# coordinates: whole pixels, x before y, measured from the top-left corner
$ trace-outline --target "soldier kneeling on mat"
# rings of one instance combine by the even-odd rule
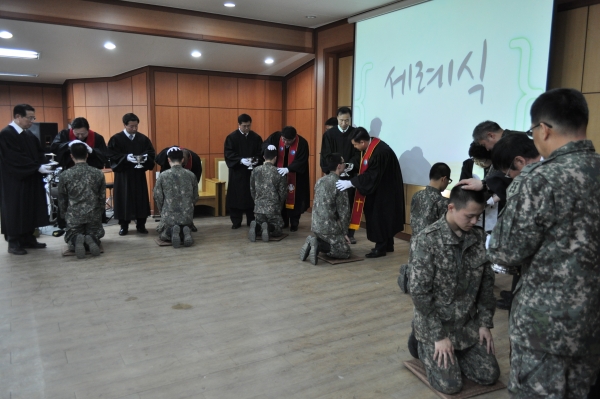
[[[85,258],[87,248],[94,257],[100,255],[100,240],[105,234],[102,224],[102,217],[105,209],[106,193],[106,188],[104,175],[100,170],[88,165],[86,161],[92,149],[80,140],[70,141],[70,156],[74,163],[74,166],[61,173],[58,189],[58,202],[61,216],[63,214],[66,222],[65,242],[69,245],[69,249],[75,252],[78,259]]]
[[[284,223],[281,213],[282,209],[287,197],[288,190],[286,177],[279,174],[276,164],[278,151],[274,145],[270,145],[263,151],[263,156],[265,160],[264,164],[253,169],[250,179],[250,189],[252,198],[255,204],[254,210],[255,218],[250,224],[248,236],[250,241],[255,242],[257,234],[260,234],[263,241],[268,242],[270,237],[279,237],[283,235],[282,230]]]
[[[461,391],[463,384],[461,374],[480,385],[494,385],[500,373],[491,332],[496,302],[493,292],[494,273],[486,256],[484,231],[475,225],[485,206],[484,193],[465,190],[459,184],[452,189],[447,213],[441,219],[425,228],[412,240],[409,263],[410,274],[409,283],[410,292],[414,305],[414,328],[418,346],[418,355],[424,364],[429,382],[434,389],[446,394],[454,394]]]
[[[340,175],[346,167],[343,157],[338,153],[332,153],[327,155],[325,159],[326,165],[330,173],[319,179],[315,185],[311,229],[315,236],[308,236],[300,251],[300,258],[303,262],[308,258],[313,265],[317,265],[317,256],[320,251],[330,257],[340,259],[346,259],[350,257],[350,240],[347,234],[350,218],[350,208],[346,191],[337,190],[336,183],[340,180]]]
[[[156,229],[162,241],[171,241],[174,248],[181,248],[182,241],[186,248],[193,244],[193,239],[191,235],[191,227],[193,223],[194,205],[198,198],[198,187],[196,177],[191,171],[182,167],[183,151],[178,147],[172,147],[166,151],[170,169],[160,173],[154,188],[153,195],[162,219]]]

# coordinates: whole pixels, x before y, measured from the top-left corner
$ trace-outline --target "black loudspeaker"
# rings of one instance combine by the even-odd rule
[[[46,153],[50,153],[50,147],[54,139],[58,133],[58,123],[39,123],[35,122],[29,129],[40,141],[43,148]]]

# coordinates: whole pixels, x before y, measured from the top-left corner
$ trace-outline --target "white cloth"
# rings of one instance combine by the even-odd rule
[[[84,144],[86,147],[89,154],[90,152],[90,155],[93,151],[93,149],[86,143],[76,139],[76,140],[71,141],[69,144],[69,148],[74,144]]]
[[[14,121],[9,124],[9,125],[13,127],[17,132],[19,134],[25,130],[23,129],[19,126],[14,122]]]
[[[352,187],[354,187],[351,182],[350,180],[338,180],[336,183],[336,188],[341,191],[343,191]]]

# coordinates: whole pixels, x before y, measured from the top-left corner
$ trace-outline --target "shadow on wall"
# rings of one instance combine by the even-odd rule
[[[371,122],[369,131],[369,135],[372,137],[376,137],[378,138],[380,134],[382,126],[382,122],[380,118],[376,116]]]
[[[429,184],[429,172],[431,168],[431,164],[424,158],[422,149],[419,147],[413,147],[410,151],[406,151],[399,156],[399,161],[401,168],[404,184],[410,184],[426,186]]]

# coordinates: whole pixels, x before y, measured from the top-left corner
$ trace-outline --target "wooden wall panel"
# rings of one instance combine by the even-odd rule
[[[282,122],[282,111],[265,110],[265,134],[263,137],[263,139],[267,137],[276,131],[280,131],[283,127]]]
[[[288,110],[292,109],[296,109],[296,77],[293,77],[286,81],[286,107]]]
[[[587,38],[585,48],[585,60],[583,72],[583,80],[582,91],[585,93],[600,92],[600,4],[589,7],[589,12],[587,30]]]
[[[181,107],[209,107],[208,94],[208,76],[195,74],[186,74],[180,73],[178,76],[177,86],[178,84],[178,105]]]
[[[72,83],[68,83],[66,86],[66,102],[67,100],[66,107],[68,108],[70,107],[71,109],[74,105],[73,92],[73,85]]]
[[[338,96],[338,107],[345,106],[352,107],[352,86],[353,68],[353,64],[354,56],[349,56],[347,57],[339,58],[338,63],[339,66],[338,81],[337,85],[338,89],[337,98]]]
[[[95,82],[93,83],[85,83],[85,90],[86,106],[88,107],[95,106],[108,107],[108,95],[107,82]]]
[[[158,106],[162,105],[167,106],[178,106],[177,81],[177,73],[158,72],[154,72],[155,80],[155,104]]]
[[[581,90],[585,50],[586,30],[588,7],[581,8],[557,13],[555,18],[552,48],[550,65],[549,88],[554,88],[569,87]]]
[[[148,110],[148,106],[138,105],[133,105],[133,113],[139,118],[140,122],[139,121],[138,131],[141,132],[150,138],[150,128]]]
[[[265,137],[265,112],[266,111],[262,110],[238,109],[238,115],[245,113],[251,116],[252,120],[251,130],[252,130],[258,134],[263,138],[268,137],[268,133]],[[236,120],[236,127],[237,125],[237,118]]]
[[[154,143],[157,153],[166,147],[179,142],[179,115],[178,108],[176,107],[157,106],[155,109],[156,115],[156,130],[155,135],[156,139],[156,143]]]
[[[87,118],[87,116],[86,107],[82,106],[75,106],[73,109],[73,116],[71,119],[71,120],[78,117],[82,117]]]
[[[0,85],[0,105],[6,106],[10,106],[11,105],[10,96],[10,90],[8,85]]]
[[[237,119],[238,114],[236,109],[210,108],[210,154],[223,154],[224,150],[224,141],[228,134],[229,134],[238,128]]]
[[[88,120],[90,127],[93,131],[97,131],[100,135],[101,133],[105,139],[109,139],[107,134],[110,128],[109,119],[109,107],[87,107],[86,112],[87,114],[86,119]]]
[[[104,138],[109,137],[124,130],[124,126],[122,121],[122,117],[127,113],[132,111],[132,106],[110,106],[109,109],[109,129],[105,132],[97,132],[103,134]],[[141,129],[141,126],[137,127]],[[138,118],[140,117],[138,114]]]
[[[310,176],[309,180],[310,190],[310,205],[312,208],[314,196],[314,187],[316,183],[315,172],[315,161],[316,163],[315,155],[311,153],[309,157],[309,172]]]
[[[133,106],[133,95],[132,82],[131,78],[126,78],[118,81],[108,82],[108,92],[109,106]]]
[[[209,79],[209,103],[210,107],[223,108],[238,108],[238,101],[237,78],[228,77],[210,76]]]
[[[209,108],[179,107],[179,140],[178,145],[183,147],[188,148],[197,153],[203,153],[208,154],[210,151],[209,128],[210,130],[209,117]]]
[[[58,123],[59,130],[67,127],[64,124],[63,108],[48,107],[44,107],[44,122],[49,122]]]
[[[133,105],[148,105],[147,88],[147,75],[145,72],[132,76],[132,89]]]
[[[266,96],[265,101],[265,109],[270,110],[282,110],[283,108],[282,104],[283,96],[283,83],[280,81],[274,81],[268,80],[264,83],[266,84],[265,89]]]
[[[311,109],[304,110],[296,110],[295,120],[295,124],[294,126],[299,134],[307,140],[309,145],[309,149],[313,151],[315,144],[315,134],[314,130],[313,117],[314,111]]]
[[[26,86],[10,85],[10,101],[13,106],[18,104],[27,103],[35,108],[39,107],[43,107],[43,94],[42,87],[30,86]]]
[[[70,122],[74,117],[73,111],[73,107],[68,107],[67,110],[67,123],[71,123]]]
[[[7,125],[11,122],[13,121],[13,114],[12,116],[13,107],[9,105],[0,105],[0,121],[2,121],[3,127]]]
[[[62,89],[57,87],[43,87],[43,97],[44,107],[52,107],[63,108],[63,102]]]
[[[587,131],[588,139],[592,140],[596,150],[596,152],[600,152],[600,93],[595,93],[593,94],[585,94],[586,99],[588,103],[589,113],[589,121]]]
[[[298,74],[295,78],[295,109],[310,109],[312,105],[313,79],[312,79],[314,67],[310,67]]]
[[[296,127],[297,123],[296,118],[296,110],[290,110],[288,109],[286,113],[286,117],[285,119],[284,126],[292,126]]]
[[[84,107],[86,106],[85,85],[84,83],[74,83],[73,86],[73,105],[76,107]]]
[[[238,104],[239,108],[252,109],[265,109],[265,81],[261,79],[238,79]]]

